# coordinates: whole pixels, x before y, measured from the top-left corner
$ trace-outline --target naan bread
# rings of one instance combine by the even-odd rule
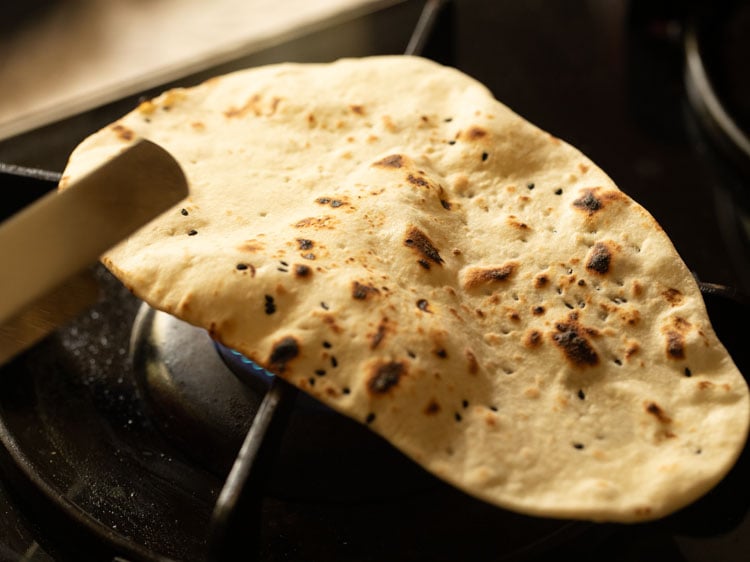
[[[194,88],[171,90],[85,140],[72,154],[62,186],[141,136],[161,144],[179,159],[189,179],[192,197],[107,254],[102,261],[137,295],[155,307],[207,329],[214,338],[239,351],[340,412],[369,426],[434,474],[473,495],[505,508],[534,515],[629,522],[658,518],[700,497],[730,469],[745,443],[749,421],[747,385],[712,330],[696,284],[658,223],[580,152],[522,119],[497,101],[484,86],[457,71],[419,58],[383,57],[315,65],[282,64],[221,76]]]

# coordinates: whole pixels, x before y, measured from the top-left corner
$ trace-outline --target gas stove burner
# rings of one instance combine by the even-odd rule
[[[133,325],[130,341],[130,355],[138,388],[152,411],[154,422],[167,437],[188,454],[217,475],[226,474],[234,459],[269,384],[258,377],[249,377],[242,381],[230,373],[206,331],[183,322],[168,314],[157,311],[144,304],[139,310]]]
[[[130,353],[137,386],[152,414],[153,422],[167,438],[187,455],[218,476],[227,475],[274,376],[235,351],[212,340],[206,331],[143,304],[137,313],[131,336]],[[306,394],[300,393],[295,400],[294,409],[286,429],[269,487],[269,494],[280,497],[339,502],[377,498],[381,499],[419,492],[434,485],[433,479],[380,438],[359,424],[334,412]],[[389,480],[378,477],[384,473],[399,475],[397,479]],[[306,478],[301,480],[298,475],[299,467],[305,467]]]

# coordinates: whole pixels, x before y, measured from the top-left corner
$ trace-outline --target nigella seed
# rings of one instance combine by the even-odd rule
[[[318,369],[314,371],[315,375],[320,376],[324,376],[326,375],[326,371],[322,369]]]
[[[344,387],[342,390],[342,393],[346,395],[350,394],[351,391],[350,390],[348,387]]]
[[[573,442],[573,447],[576,449],[580,450],[584,449],[584,445],[581,443],[576,443],[578,442],[574,443]]]
[[[336,357],[335,356],[331,356],[331,364],[333,368],[336,368],[338,366],[338,362]]]
[[[619,359],[614,359],[614,363],[619,366],[623,365],[622,364],[622,361]]]
[[[691,377],[692,375],[692,373],[690,369],[691,368],[685,367],[684,371],[684,375],[687,377]]]
[[[371,424],[375,419],[375,417],[376,417],[374,413],[369,413],[366,418],[365,421],[367,424]]]
[[[469,402],[467,400],[463,400],[462,403],[463,408],[467,408],[469,406]]]
[[[585,399],[585,395],[584,391],[579,389],[577,395],[579,399],[583,400]]]
[[[483,162],[487,160],[489,156],[490,155],[486,152],[483,152],[481,158]]]
[[[454,415],[455,420],[458,422],[462,421],[462,417],[459,412],[455,412]]]
[[[274,314],[276,310],[274,299],[271,295],[265,295],[265,313],[268,315]]]
[[[454,119],[451,117],[449,117],[444,119],[444,122],[448,123],[452,121]]]
[[[315,384],[315,379],[311,377],[311,378],[308,379],[309,384],[312,386],[316,385]]]
[[[323,341],[322,344],[323,347],[329,349],[333,346],[332,345],[331,343],[327,341]]]
[[[187,209],[183,208],[182,207],[181,211],[180,211],[183,216],[188,216],[189,213],[188,213]]]
[[[247,264],[243,263],[239,263],[236,265],[236,269],[239,270],[247,270],[248,268]]]
[[[193,236],[198,234],[197,230],[193,229],[192,229],[187,232],[188,236]]]
[[[455,140],[452,140],[448,141],[448,144],[451,145],[455,145],[456,143],[456,141]]]
[[[528,182],[527,187],[529,190],[533,190],[535,188],[535,184],[533,183],[529,183]]]
[[[288,267],[289,264],[285,261],[284,262],[283,260],[279,262],[282,266],[287,267]]]
[[[563,192],[562,188],[557,188],[554,193],[556,194],[554,195],[561,195]]]
[[[324,310],[329,310],[329,306],[324,302],[319,303]]]
[[[499,409],[495,406],[490,406],[489,409],[494,412],[497,412],[498,410]]]

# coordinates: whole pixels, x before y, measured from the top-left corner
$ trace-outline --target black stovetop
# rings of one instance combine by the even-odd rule
[[[452,3],[425,54],[454,65],[485,83],[501,101],[534,123],[581,149],[659,221],[690,268],[703,280],[750,290],[750,259],[741,226],[747,196],[729,164],[714,153],[685,97],[683,39],[686,6],[681,2],[611,1],[529,2],[461,0]],[[102,303],[0,371],[0,417],[24,458],[41,472],[41,494],[17,468],[14,455],[3,455],[0,482],[0,560],[158,559],[159,555],[182,560],[205,560],[207,522],[227,469],[225,450],[239,445],[234,438],[215,450],[202,441],[200,459],[185,452],[184,439],[171,439],[168,420],[157,424],[133,373],[128,337],[141,304],[99,267],[95,270],[106,294]],[[747,450],[729,477],[706,498],[661,522],[626,526],[560,522],[513,515],[471,499],[428,476],[359,427],[315,411],[294,414],[288,439],[304,446],[285,444],[264,503],[260,553],[261,560],[437,560],[564,559],[571,555],[580,560],[743,561],[750,558],[750,530]],[[332,60],[339,57],[402,52],[421,9],[421,2],[407,2],[177,82],[185,86],[234,68],[284,61]],[[60,172],[70,151],[84,137],[130,109],[140,96],[133,97],[0,143],[0,161]],[[750,372],[745,329],[737,329],[747,309],[718,299],[707,300],[716,327],[741,369]],[[73,518],[44,494],[57,495],[97,519],[93,533],[89,515]],[[334,452],[324,450],[320,433],[337,435]],[[0,204],[4,213],[18,203],[5,192]],[[240,436],[248,420],[238,414],[236,433]],[[195,441],[210,440],[210,435],[195,435]]]

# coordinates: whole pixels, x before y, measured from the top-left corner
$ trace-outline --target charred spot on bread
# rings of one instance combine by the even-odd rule
[[[288,363],[297,357],[300,352],[299,342],[292,336],[286,336],[274,344],[270,355],[266,363],[269,371],[275,374],[281,374],[285,373]]]
[[[425,269],[429,269],[431,263],[442,265],[444,261],[435,245],[426,234],[416,227],[410,227],[405,234],[404,245],[414,250],[417,254],[421,256],[419,262]]]
[[[393,154],[382,159],[374,163],[375,166],[390,168],[402,168],[405,164],[404,157],[399,154]]]
[[[563,352],[567,360],[576,367],[588,367],[597,365],[599,361],[598,355],[586,336],[590,333],[578,322],[578,318],[576,313],[571,313],[566,321],[556,323],[556,331],[552,335],[552,340]]]
[[[586,264],[586,269],[601,275],[608,273],[611,264],[612,254],[607,244],[598,242],[591,248]]]
[[[470,268],[465,272],[463,284],[465,290],[470,290],[485,285],[503,282],[509,279],[516,271],[518,264],[514,262],[509,262],[500,266],[492,267],[476,267]]]
[[[391,361],[379,363],[372,368],[367,385],[368,390],[375,395],[387,394],[393,387],[397,386],[399,382],[406,372],[406,366],[404,362],[398,361]]]
[[[356,300],[365,300],[374,295],[380,294],[380,290],[372,285],[370,284],[364,284],[357,281],[352,282],[352,298]]]

